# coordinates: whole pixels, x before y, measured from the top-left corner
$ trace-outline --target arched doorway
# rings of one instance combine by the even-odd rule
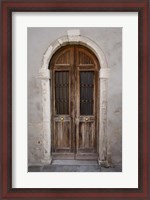
[[[99,106],[99,63],[95,55],[87,48],[83,46],[73,44],[75,45],[67,45],[63,47],[56,51],[51,60],[49,66],[51,73],[51,114],[51,127],[52,137],[51,141],[52,153],[52,159],[98,159],[98,126],[99,114],[98,110]]]
[[[42,65],[39,71],[39,77],[41,80],[42,97],[43,119],[43,127],[42,131],[43,135],[43,159],[40,161],[44,164],[50,164],[52,160],[52,150],[51,146],[52,142],[52,132],[51,121],[52,115],[50,106],[52,102],[51,95],[52,97],[52,74],[50,73],[49,64],[55,53],[64,46],[69,45],[81,45],[85,47],[91,51],[97,58],[100,65],[100,69],[98,78],[99,86],[98,84],[99,91],[98,91],[100,99],[98,103],[99,107],[97,110],[99,117],[97,126],[99,129],[97,133],[98,153],[98,164],[108,165],[107,160],[107,100],[108,86],[109,70],[106,59],[104,53],[100,47],[92,40],[80,34],[80,30],[68,30],[66,35],[59,38],[57,40],[50,44],[43,56],[43,60]]]

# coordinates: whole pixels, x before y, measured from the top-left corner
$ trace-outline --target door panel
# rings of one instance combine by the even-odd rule
[[[59,118],[55,118],[55,123],[54,127],[55,125],[54,131],[55,129],[55,135],[54,133],[55,137],[54,139],[55,147],[55,152],[60,152],[66,150],[66,152],[69,150],[71,150],[71,126],[70,119],[67,120],[67,119],[64,120],[62,116],[59,120]]]
[[[62,49],[58,50],[52,59],[50,65],[52,69],[52,133],[52,155],[54,159],[97,159],[97,120],[98,118],[96,108],[98,105],[97,100],[98,96],[96,96],[98,87],[97,77],[98,73],[98,63],[94,55],[86,48],[79,45],[69,45],[66,47],[62,47]]]
[[[92,149],[93,151],[93,149],[95,145],[95,123],[91,121],[92,122],[80,122],[79,127],[79,148],[81,153],[81,151],[85,152],[85,148],[87,153],[87,150],[89,153]]]

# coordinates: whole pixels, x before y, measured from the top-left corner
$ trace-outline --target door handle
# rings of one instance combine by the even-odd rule
[[[65,118],[61,117],[60,120],[63,121],[64,119]]]
[[[85,119],[85,121],[88,121],[89,120],[87,116]]]

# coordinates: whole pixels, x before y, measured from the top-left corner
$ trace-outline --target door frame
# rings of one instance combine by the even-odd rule
[[[98,145],[98,155],[98,162],[99,164],[108,165],[107,154],[107,103],[108,87],[109,69],[108,67],[106,58],[101,48],[92,40],[80,34],[80,30],[68,30],[67,35],[60,38],[59,38],[51,44],[50,45],[46,51],[43,57],[43,62],[41,67],[39,71],[39,78],[41,78],[42,98],[43,118],[42,122],[43,126],[42,132],[43,136],[43,150],[44,148],[42,163],[45,164],[50,164],[52,160],[51,153],[51,111],[50,107],[51,103],[51,88],[50,90],[51,82],[51,74],[49,69],[49,63],[53,55],[57,50],[63,46],[70,44],[79,44],[88,48],[94,53],[98,60],[100,66],[99,77],[99,81],[100,85],[99,90],[100,97],[98,98],[100,99],[99,106],[99,122]]]

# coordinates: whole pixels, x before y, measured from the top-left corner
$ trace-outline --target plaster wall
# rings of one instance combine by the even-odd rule
[[[107,122],[107,158],[110,163],[115,164],[121,164],[122,160],[122,28],[76,28],[80,30],[80,34],[84,36],[89,38],[99,45],[103,51],[106,57],[108,65],[110,69],[110,75],[108,83],[108,99]],[[42,159],[45,152],[44,145],[43,135],[42,110],[42,91],[41,80],[38,76],[39,71],[40,67],[41,69],[43,56],[45,52],[51,43],[57,39],[67,34],[67,30],[74,29],[73,28],[66,28],[28,28],[28,59],[28,100],[28,165],[37,164],[42,164]]]

